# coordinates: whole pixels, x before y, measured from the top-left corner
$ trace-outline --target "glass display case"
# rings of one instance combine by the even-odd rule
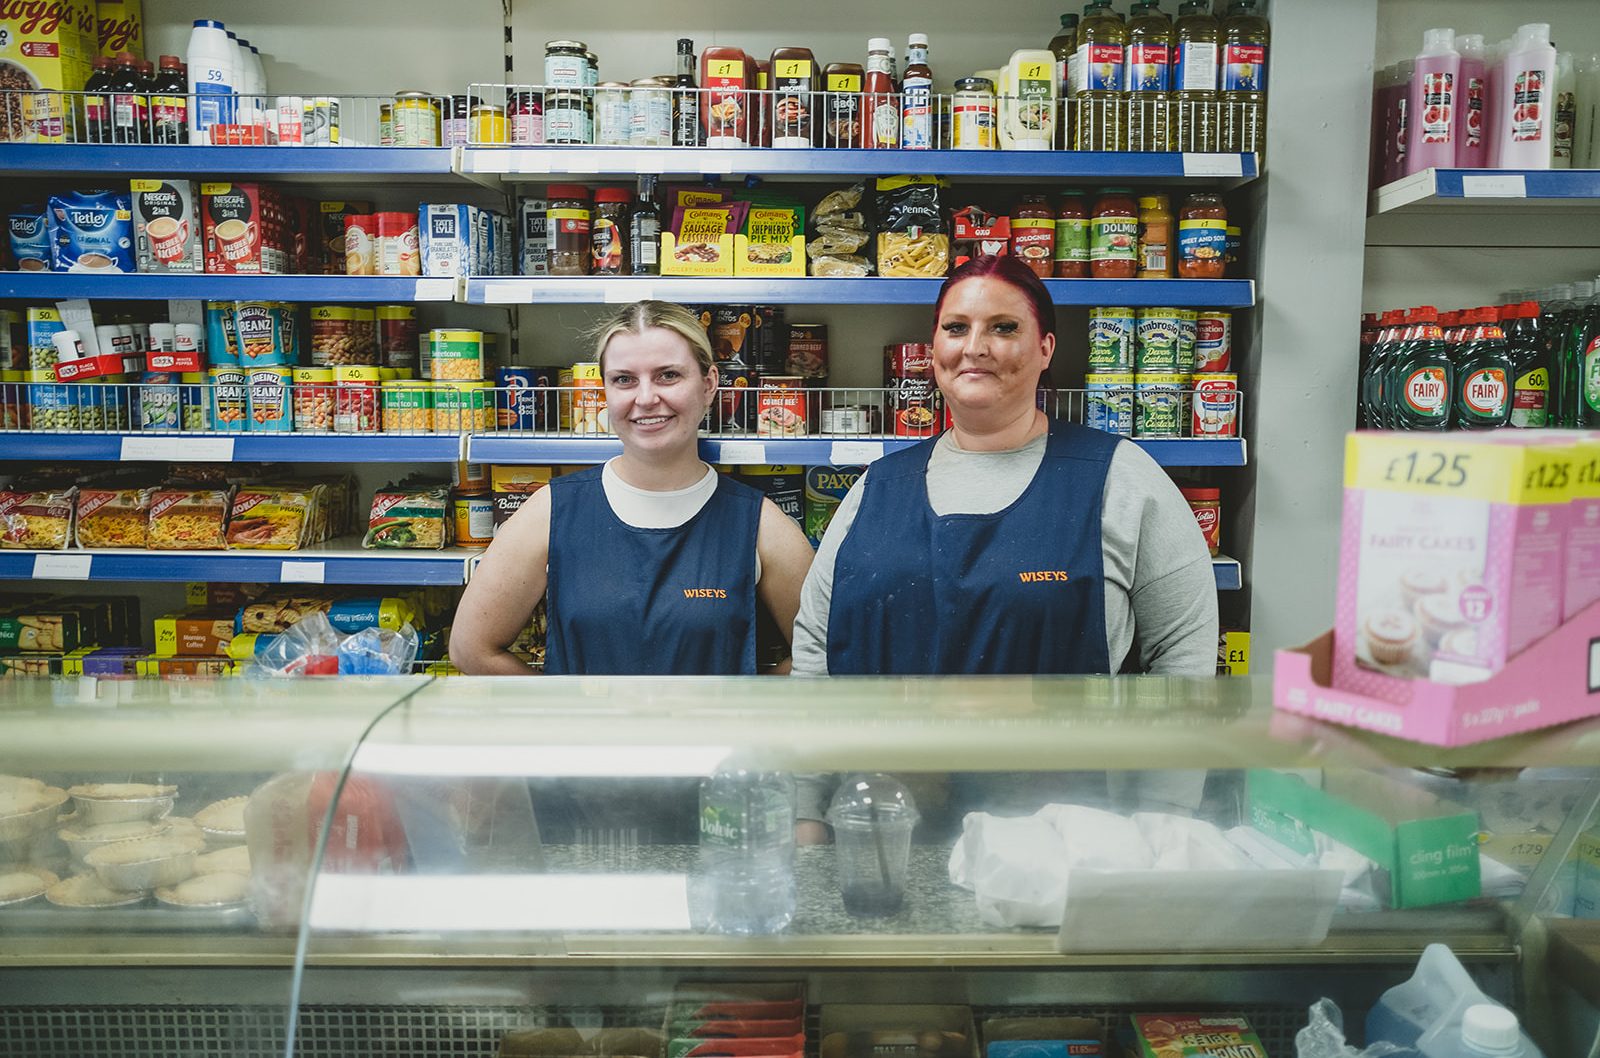
[[[1246,1016],[1271,1056],[1287,1055],[1317,998],[1339,1002],[1353,1031],[1434,942],[1448,945],[1485,994],[1514,1008],[1549,1055],[1583,1055],[1595,1044],[1600,973],[1600,722],[1450,752],[1358,734],[1272,711],[1268,681],[1127,677],[862,680],[576,678],[197,682],[9,681],[0,708],[0,919],[0,1054],[597,1054],[679,1058],[800,1054],[839,1058],[893,1043],[892,1030],[943,1035],[935,1053],[987,1054],[990,1044],[1086,1017],[1109,1043],[1137,1015],[1200,1012]],[[728,1041],[689,1016],[725,986],[778,1017],[751,1017],[762,1042]]]

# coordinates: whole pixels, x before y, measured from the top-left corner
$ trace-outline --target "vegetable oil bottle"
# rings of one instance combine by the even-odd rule
[[[1176,150],[1188,152],[1215,152],[1221,149],[1217,92],[1220,24],[1211,13],[1210,0],[1182,0],[1175,29],[1175,46],[1170,90],[1173,95],[1173,133]]]
[[[1267,69],[1270,29],[1267,20],[1257,13],[1258,0],[1236,0],[1221,29],[1222,55],[1220,90],[1221,114],[1221,149],[1227,152],[1264,152],[1267,91]]]
[[[1173,45],[1173,23],[1160,9],[1158,0],[1141,0],[1133,5],[1128,31],[1128,42],[1125,59],[1125,84],[1128,94],[1128,149],[1134,151],[1172,151],[1169,117],[1170,93],[1170,64]]]
[[[1111,0],[1093,0],[1086,6],[1078,34],[1078,46],[1071,74],[1077,111],[1076,150],[1122,151],[1127,149],[1127,103],[1124,85],[1124,67],[1127,42],[1127,28],[1121,15],[1111,9]]]

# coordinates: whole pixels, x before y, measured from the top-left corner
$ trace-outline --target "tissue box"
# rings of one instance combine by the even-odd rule
[[[1503,668],[1510,658],[1561,624],[1567,530],[1578,446],[1551,444],[1514,445],[1450,436],[1422,439],[1418,435],[1358,433],[1347,438],[1340,580],[1333,662],[1334,687],[1399,704],[1410,702],[1416,678],[1456,684],[1484,681]]]
[[[1479,898],[1481,892],[1477,814],[1392,779],[1366,772],[1326,772],[1318,788],[1297,775],[1254,769],[1246,776],[1251,825],[1290,849],[1309,855],[1314,850],[1313,832],[1322,833],[1374,861],[1387,876],[1391,908],[1419,907]]]

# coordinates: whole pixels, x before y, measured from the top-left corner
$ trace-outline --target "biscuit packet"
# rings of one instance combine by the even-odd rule
[[[878,222],[877,247],[878,274],[885,277],[914,278],[943,278],[949,269],[950,259],[949,226],[942,207],[941,196],[942,179],[934,176],[894,176],[880,178],[876,181]]]

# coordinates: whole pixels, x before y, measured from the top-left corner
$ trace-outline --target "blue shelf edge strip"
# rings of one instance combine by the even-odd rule
[[[448,147],[426,148],[346,147],[221,147],[184,145],[6,144],[3,170],[15,173],[90,172],[183,176],[255,174],[382,175],[435,175],[449,177],[453,171],[453,149]]]
[[[1516,198],[1585,199],[1600,199],[1600,170],[1584,169],[1513,170],[1509,169],[1436,169],[1434,197],[1455,199],[1466,198],[1495,198],[1499,195],[1468,195],[1465,190],[1464,177],[1521,177],[1525,192]]]
[[[455,280],[411,277],[312,275],[131,274],[92,275],[52,272],[0,272],[0,298],[56,299],[77,297],[95,299],[162,300],[177,298],[229,300],[238,299],[265,299],[306,302],[346,301],[363,302],[409,302],[417,300],[452,300]],[[438,286],[438,294],[421,295],[421,289]]]
[[[184,451],[188,441],[232,440],[232,460],[349,463],[386,462],[452,463],[460,458],[461,444],[459,434],[411,435],[224,434],[212,432],[189,434],[155,432],[119,434],[20,433],[0,434],[0,459],[114,461],[122,459],[125,439],[155,440],[171,449],[148,458],[204,461],[204,456]]]

